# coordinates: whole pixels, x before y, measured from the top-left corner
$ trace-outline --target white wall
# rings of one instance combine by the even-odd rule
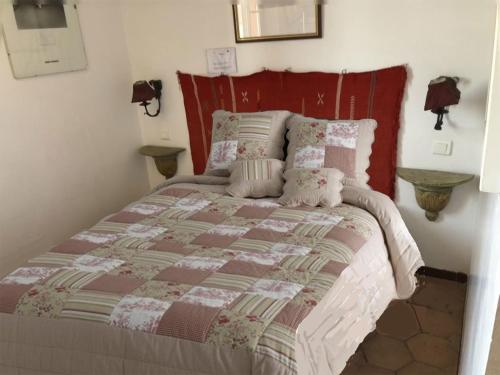
[[[291,68],[295,71],[321,70],[326,71],[358,71],[375,69],[400,64],[408,64],[410,70],[408,91],[405,99],[400,138],[399,166],[438,169],[479,174],[486,97],[491,61],[494,30],[495,0],[330,0],[324,8],[324,39],[244,44],[237,45],[239,74],[247,74],[265,67],[273,69]],[[123,11],[134,79],[161,78],[166,84],[165,109],[160,117],[153,119],[140,116],[145,143],[166,144],[190,147],[182,99],[175,74],[176,70],[200,74],[206,74],[205,48],[235,46],[231,9],[228,0],[123,0],[125,5]],[[474,226],[471,219],[475,217],[478,201],[478,181],[456,189],[451,202],[437,223],[428,222],[414,200],[413,189],[407,183],[399,181],[399,206],[405,219],[421,248],[426,262],[433,267],[468,272]],[[442,74],[461,76],[462,99],[459,106],[453,108],[442,132],[433,131],[435,116],[423,110],[428,81]],[[454,151],[451,157],[432,155],[431,146],[434,139],[454,141]],[[192,173],[192,166],[189,154],[181,157],[181,173]],[[150,162],[148,168],[152,186],[162,180]],[[160,139],[161,132],[169,132],[170,141]]]
[[[130,103],[131,75],[121,16],[114,2],[80,1],[80,18],[89,64],[87,71],[14,81],[2,39],[0,47],[0,275],[13,269],[26,259],[48,250],[54,245],[143,194],[148,188],[144,159],[135,153],[142,140],[136,112]]]
[[[475,374],[484,374],[486,369],[492,337],[499,297],[500,291],[500,230],[500,194],[482,193],[480,201],[480,214],[477,221],[477,248],[472,259],[469,280],[466,312],[465,315],[460,373],[464,375]]]

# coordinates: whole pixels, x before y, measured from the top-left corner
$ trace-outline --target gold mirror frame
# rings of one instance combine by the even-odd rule
[[[316,10],[315,14],[316,22],[316,30],[311,33],[295,34],[273,35],[268,36],[248,37],[241,37],[239,30],[238,12],[237,5],[233,5],[233,15],[235,38],[236,43],[248,43],[252,42],[275,41],[291,40],[300,39],[305,39],[322,38],[322,12],[321,5],[316,5]]]

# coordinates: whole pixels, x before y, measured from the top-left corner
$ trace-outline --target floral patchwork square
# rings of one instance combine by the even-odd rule
[[[183,210],[192,212],[193,211],[197,211],[201,210],[210,204],[210,201],[205,200],[201,199],[191,198],[183,198],[179,200],[176,202],[175,207]]]
[[[324,213],[318,212],[311,212],[306,214],[302,222],[320,225],[336,225],[340,223],[343,219],[343,217],[342,216],[332,215]]]
[[[253,262],[258,264],[271,266],[279,263],[283,258],[287,256],[287,253],[283,254],[278,252],[267,252],[257,253],[245,252],[241,252],[235,256],[234,260],[249,262]]]
[[[299,284],[275,280],[261,279],[256,282],[246,293],[251,293],[258,294],[262,296],[274,299],[291,299],[298,293],[302,290],[303,286]]]
[[[133,295],[139,297],[153,298],[159,300],[164,300],[173,302],[179,299],[183,295],[191,289],[192,289],[193,285],[179,283],[167,281],[157,280],[148,280],[141,286],[133,291]]]
[[[126,262],[118,259],[109,259],[97,257],[89,255],[84,255],[77,258],[72,264],[69,268],[75,268],[81,271],[94,273],[99,272],[108,272],[120,266]]]
[[[294,161],[294,168],[323,168],[324,164],[325,156],[325,146],[306,146],[296,150]]]
[[[60,270],[60,268],[36,267],[23,267],[16,270],[2,279],[0,280],[0,284],[15,284],[26,285],[38,283],[45,279],[49,277]]]
[[[88,231],[84,231],[79,233],[72,237],[72,239],[90,242],[95,244],[102,245],[115,241],[120,237],[116,234],[112,233],[105,233]]]
[[[333,123],[328,123],[326,127],[326,133],[325,142],[327,145],[336,146],[355,150],[359,134],[359,124],[355,123],[347,122],[337,122]]]
[[[166,209],[168,207],[158,205],[143,203],[138,203],[124,209],[124,211],[149,216],[158,214]]]
[[[151,298],[138,297],[133,295],[127,295],[114,307],[109,320],[110,325],[121,328],[126,328],[151,333],[155,332],[161,319],[166,311],[170,308],[172,302],[158,300]]]
[[[218,225],[213,228],[206,233],[211,234],[215,234],[219,235],[228,236],[240,237],[247,233],[249,230],[249,228],[235,226],[227,225]]]
[[[126,235],[136,238],[148,240],[156,237],[167,231],[167,228],[156,226],[150,226],[138,224],[129,225],[126,229]]]
[[[228,169],[231,163],[236,160],[237,154],[238,140],[232,141],[226,141],[216,142],[212,144],[212,146],[208,162],[208,168],[212,170],[224,169]]]
[[[223,289],[210,288],[202,287],[198,286],[193,288],[187,293],[181,297],[180,301],[182,302],[211,307],[220,308],[225,307],[231,304],[237,297],[241,295],[240,292]]]
[[[293,230],[298,223],[297,222],[293,222],[280,220],[266,219],[257,225],[257,228],[263,229],[267,229],[279,232],[281,232],[285,233],[290,231]]]
[[[286,256],[287,255],[305,255],[309,254],[312,250],[311,248],[307,247],[290,244],[284,243],[277,243],[271,248],[270,252],[273,253],[282,255]]]
[[[228,262],[225,260],[205,257],[187,256],[178,261],[174,266],[177,267],[191,269],[195,269],[215,272],[216,271]]]

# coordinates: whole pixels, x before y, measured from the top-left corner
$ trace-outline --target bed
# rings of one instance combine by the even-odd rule
[[[229,179],[224,177],[192,176],[171,179],[149,194],[44,254],[35,258],[0,281],[0,374],[96,374],[242,375],[339,374],[364,337],[375,328],[375,323],[392,299],[409,297],[415,289],[415,272],[424,263],[394,204],[387,196],[374,191],[352,187],[343,189],[343,203],[335,208],[286,208],[277,204],[275,199],[239,199],[223,194]]]

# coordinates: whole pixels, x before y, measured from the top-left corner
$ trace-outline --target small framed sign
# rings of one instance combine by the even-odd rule
[[[233,47],[226,48],[207,49],[207,56],[208,74],[231,74],[237,72],[236,49]]]

